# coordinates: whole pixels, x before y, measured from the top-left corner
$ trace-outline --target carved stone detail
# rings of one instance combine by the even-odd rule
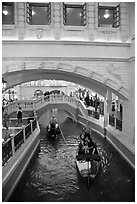
[[[43,37],[44,31],[42,28],[37,28],[36,31],[37,38],[40,39]]]

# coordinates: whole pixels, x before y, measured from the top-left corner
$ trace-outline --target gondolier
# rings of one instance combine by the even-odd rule
[[[50,122],[47,127],[47,135],[49,138],[56,139],[57,137],[60,133],[60,128],[57,120],[54,115],[53,115],[50,121]]]
[[[83,127],[81,135],[83,134],[86,138],[86,136],[91,136],[92,134],[92,129],[90,123],[90,121],[87,121],[85,126]]]

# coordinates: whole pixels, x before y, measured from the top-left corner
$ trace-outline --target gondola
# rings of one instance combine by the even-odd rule
[[[60,128],[58,123],[54,124],[48,124],[47,129],[47,134],[48,138],[53,139],[53,140],[57,139],[58,135],[61,133]]]
[[[88,181],[88,187],[91,180],[92,181],[97,175],[100,167],[101,161],[101,159],[97,146],[96,149],[95,153],[91,154],[92,153],[80,153],[79,155],[79,149],[78,152],[76,156],[76,165],[80,174],[84,179]]]

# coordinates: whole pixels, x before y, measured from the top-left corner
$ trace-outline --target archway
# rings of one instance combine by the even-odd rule
[[[105,84],[97,80],[87,76],[82,75],[78,73],[66,71],[67,70],[53,69],[33,69],[29,70],[24,70],[11,72],[5,73],[3,75],[4,80],[7,81],[7,89],[16,85],[26,82],[43,79],[49,79],[62,80],[71,82],[79,84],[93,90],[103,96],[106,97],[107,91],[109,89],[118,96],[122,99],[127,100],[128,100],[127,96],[123,93],[120,93],[120,92]]]

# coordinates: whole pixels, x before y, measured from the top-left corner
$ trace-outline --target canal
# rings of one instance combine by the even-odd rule
[[[116,150],[112,146],[109,142],[98,134],[99,133],[94,132],[93,139],[97,144],[101,153],[102,158],[101,163],[101,167],[97,176],[91,184],[90,188],[87,188],[87,184],[82,179],[77,170],[75,162],[75,158],[78,145],[78,141],[79,135],[82,129],[82,125],[73,121],[69,118],[65,112],[60,111],[56,117],[57,117],[63,133],[65,139],[61,136],[54,142],[47,139],[46,134],[46,125],[48,124],[49,120],[46,113],[39,119],[41,131],[40,136],[40,146],[39,150],[31,162],[10,200],[10,202],[103,202],[135,202],[135,176],[134,171]]]

